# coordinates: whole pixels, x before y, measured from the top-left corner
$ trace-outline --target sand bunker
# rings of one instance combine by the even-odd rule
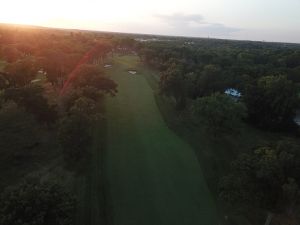
[[[133,75],[134,75],[138,72],[134,70],[133,70],[129,70],[128,72]]]
[[[36,83],[41,81],[41,79],[34,79],[36,80],[32,80],[31,83]]]

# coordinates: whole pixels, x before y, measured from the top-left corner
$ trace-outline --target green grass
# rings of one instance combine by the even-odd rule
[[[131,56],[115,57],[113,68],[107,70],[109,75],[119,84],[117,97],[107,99],[106,103],[107,117],[107,144],[105,166],[109,186],[114,225],[192,225],[196,224],[207,225],[217,225],[217,215],[214,203],[196,156],[194,150],[171,130],[167,126],[157,106],[152,89],[144,76],[148,71],[139,65],[137,57]],[[127,68],[137,68],[138,75],[131,75],[127,72]]]

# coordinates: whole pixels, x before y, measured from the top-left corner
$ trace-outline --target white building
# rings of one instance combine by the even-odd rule
[[[230,88],[228,89],[226,89],[224,93],[229,96],[233,97],[234,98],[239,98],[243,95],[236,89]]]

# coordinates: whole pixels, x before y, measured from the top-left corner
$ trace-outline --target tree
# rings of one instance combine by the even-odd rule
[[[46,72],[46,74],[48,81],[52,83],[53,85],[57,84],[61,85],[64,78],[68,71],[67,70],[67,66],[64,64],[69,62],[70,58],[67,58],[67,55],[59,49],[46,49],[40,53],[38,60],[39,67],[44,71]]]
[[[112,80],[106,77],[102,77],[98,76],[94,78],[91,86],[96,88],[107,94],[110,94],[111,96],[115,96],[118,91],[117,88],[118,85]]]
[[[206,66],[205,66],[199,77],[198,81],[197,82],[197,95],[200,97],[204,96],[208,96],[216,92],[220,92],[224,90],[224,79],[222,79],[222,73],[221,68],[215,65],[208,65]]]
[[[97,102],[98,101],[103,97],[103,93],[100,92],[102,91],[99,91],[96,87],[86,86],[78,89],[77,88],[78,95],[81,96],[91,99]]]
[[[84,115],[88,117],[92,117],[93,115],[97,114],[96,102],[92,99],[84,97],[80,97],[75,101],[73,105],[70,109],[70,112],[71,114]]]
[[[21,52],[20,52],[12,45],[8,45],[4,46],[1,50],[1,58],[5,59],[8,63],[12,63],[17,61],[21,56]]]
[[[117,84],[112,80],[105,76],[105,75],[102,69],[99,66],[84,64],[82,65],[81,65],[76,74],[76,75],[72,81],[73,86],[76,88],[82,88],[86,86],[94,87],[100,91],[102,91],[113,96],[117,93]]]
[[[91,54],[92,54],[92,56],[94,64],[99,64],[101,62],[102,64],[105,58],[106,58],[108,53],[111,51],[112,51],[112,45],[110,43],[101,41],[98,41],[96,44],[96,45]]]
[[[102,94],[97,88],[89,86],[85,86],[81,88],[71,89],[62,96],[61,100],[64,111],[67,112],[72,111],[71,108],[78,104],[76,103],[81,97],[84,103],[86,99],[90,103],[94,102],[91,105],[96,104],[96,102],[99,102],[103,96],[103,92]],[[83,108],[85,107],[81,100],[80,99],[80,104]],[[90,105],[88,102],[87,104]]]
[[[89,119],[86,115],[78,114],[74,114],[70,116],[63,119],[60,125],[59,132],[59,140],[63,151],[64,157],[67,162],[75,162],[87,156],[87,152],[92,139],[91,132],[91,124]]]
[[[76,75],[72,81],[73,86],[77,87],[75,88],[87,86],[91,86],[93,85],[93,81],[95,77],[100,76],[100,77],[104,76],[104,72],[103,69],[96,65],[85,64],[81,64],[76,73]]]
[[[38,131],[40,127],[39,126],[33,116],[26,112],[22,108],[18,107],[14,102],[8,102],[4,103],[0,111],[0,145],[1,159],[5,161],[18,160],[19,158],[30,157],[32,152],[35,148],[40,142],[40,134]]]
[[[264,210],[268,212],[265,224],[269,225],[274,214],[285,213],[287,217],[295,213],[295,210],[300,199],[299,179],[300,159],[298,149],[300,147],[289,141],[283,141],[274,146],[259,147],[250,153],[239,154],[239,156],[232,164],[231,172],[226,176],[221,179],[220,186],[220,195],[223,200],[234,205],[241,205],[256,208],[260,210]]]
[[[49,105],[47,99],[44,97],[43,92],[43,88],[39,86],[35,85],[29,85],[31,86],[27,86],[19,88],[10,88],[5,90],[4,95],[4,99],[7,100],[13,101],[19,105],[20,107],[24,107],[26,111],[33,114],[39,122],[41,122],[45,123],[49,125],[55,122],[57,118],[57,113],[55,107],[56,106]]]
[[[296,52],[287,56],[285,60],[287,67],[293,68],[299,66],[300,66],[300,51],[299,51],[297,52]]]
[[[31,57],[27,57],[7,65],[5,69],[6,71],[9,75],[8,79],[9,79],[10,86],[19,87],[21,87],[30,84],[31,81],[36,77],[38,69],[35,63],[35,59]]]
[[[161,74],[160,81],[159,85],[161,93],[167,95],[165,96],[174,97],[176,104],[176,109],[181,109],[185,108],[186,104],[186,99],[188,92],[188,86],[187,81],[184,75],[183,67],[180,65],[173,63],[172,64],[166,71],[165,71]]]
[[[194,113],[196,117],[197,121],[205,125],[206,129],[210,132],[216,137],[218,134],[234,132],[240,127],[241,120],[246,117],[246,107],[242,103],[234,101],[233,99],[228,96],[217,93],[207,97],[198,98],[195,102],[194,107]]]
[[[0,90],[2,90],[8,87],[9,87],[9,82],[8,77],[10,76],[6,73],[0,72]]]
[[[288,80],[285,76],[267,76],[259,79],[256,85],[252,85],[248,87],[244,96],[244,100],[247,106],[249,115],[249,120],[260,127],[266,129],[280,130],[285,129],[291,128],[294,124],[293,120],[295,115],[296,110],[299,105],[298,92],[296,86],[293,82]]]
[[[76,200],[58,184],[47,182],[45,183],[29,181],[24,181],[23,183],[13,188],[7,190],[0,196],[0,224],[5,225],[25,225],[29,224],[34,225],[52,225],[56,224],[65,225],[72,225],[74,221],[74,216],[76,204]]]
[[[19,43],[16,47],[18,51],[19,51],[24,55],[28,56],[33,54],[34,52],[34,47],[28,43],[24,42],[23,43]]]

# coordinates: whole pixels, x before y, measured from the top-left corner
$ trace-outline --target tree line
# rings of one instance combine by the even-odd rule
[[[223,135],[237,136],[243,124],[257,128],[263,131],[274,132],[283,139],[250,149],[242,149],[235,155],[236,159],[228,163],[230,169],[225,177],[220,177],[218,200],[234,208],[244,207],[258,213],[265,212],[265,224],[298,224],[297,211],[299,207],[300,180],[298,173],[300,162],[299,153],[299,144],[295,137],[298,133],[298,127],[293,120],[299,107],[300,75],[300,45],[291,44],[201,39],[171,38],[167,41],[163,38],[159,41],[148,41],[142,43],[138,50],[141,62],[160,72],[159,88],[160,94],[168,97],[173,104],[174,110],[188,112],[180,115],[191,116],[189,123],[193,126],[204,127],[213,140],[217,141]],[[233,89],[239,94],[235,96],[224,92],[229,89]],[[233,220],[226,217],[225,224],[236,224]],[[282,136],[291,136],[288,140]]]
[[[56,150],[46,146],[53,146],[60,149],[60,153],[63,157],[66,167],[76,172],[76,170],[84,160],[89,160],[89,147],[93,140],[93,129],[95,122],[103,118],[102,104],[104,95],[114,96],[117,92],[117,84],[106,75],[103,66],[107,57],[122,45],[122,38],[90,32],[74,32],[59,30],[0,26],[0,60],[5,63],[0,72],[0,146],[1,162],[7,168],[20,166],[24,168],[32,162],[33,158],[43,154],[53,154]],[[74,215],[76,208],[76,196],[56,181],[43,181],[39,177],[26,179],[9,188],[5,182],[0,185],[2,192],[0,199],[0,223],[5,225],[14,224],[74,224]]]

